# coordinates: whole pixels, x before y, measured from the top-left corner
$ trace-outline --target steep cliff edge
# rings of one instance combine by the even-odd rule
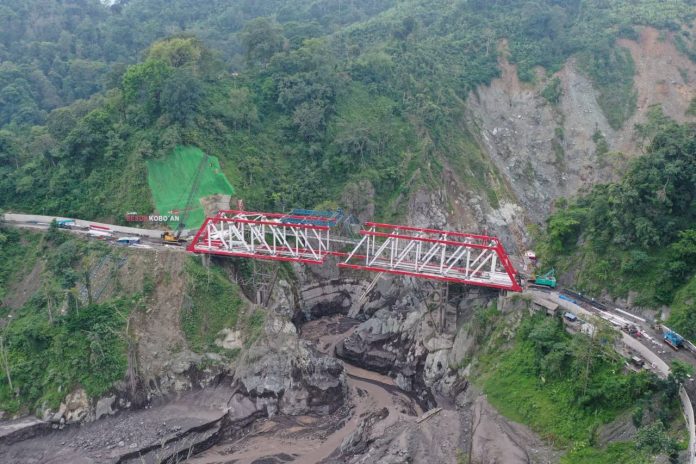
[[[467,102],[469,126],[514,191],[526,214],[536,222],[542,222],[552,209],[554,200],[560,197],[569,197],[594,184],[617,179],[627,159],[640,155],[643,140],[636,130],[636,124],[646,124],[651,106],[660,105],[666,115],[678,121],[693,121],[695,117],[687,115],[687,110],[696,93],[692,84],[696,78],[696,64],[676,49],[672,35],[646,26],[641,30],[637,40],[619,39],[615,46],[628,49],[635,64],[635,74],[632,78],[636,102],[636,110],[618,130],[612,127],[598,102],[599,92],[576,59],[571,59],[558,73],[548,76],[539,70],[537,84],[520,82],[515,67],[507,61],[505,43],[501,47],[501,77],[471,93]],[[557,101],[550,101],[542,95],[548,85],[557,85]],[[605,142],[606,148],[599,146]]]

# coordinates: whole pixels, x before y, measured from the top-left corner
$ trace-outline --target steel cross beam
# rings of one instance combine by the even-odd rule
[[[330,227],[300,223],[306,217],[271,213],[260,213],[237,211],[220,211],[216,216],[207,218],[187,248],[188,252],[298,262],[312,264],[321,264],[329,253],[330,239]],[[295,222],[284,222],[289,220]]]
[[[517,275],[500,241],[494,237],[378,223],[368,222],[360,233],[363,237],[349,254],[340,267],[412,276],[509,290],[518,292],[522,290],[517,279]]]

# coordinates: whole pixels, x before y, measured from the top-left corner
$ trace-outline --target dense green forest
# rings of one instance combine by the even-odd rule
[[[635,108],[632,80],[633,64],[624,52],[613,45],[618,36],[636,37],[635,25],[648,24],[674,31],[687,45],[692,39],[680,24],[693,12],[686,1],[436,1],[317,1],[211,2],[132,0],[106,7],[93,0],[55,2],[36,0],[4,2],[0,10],[0,169],[2,208],[115,220],[126,211],[153,211],[152,199],[146,185],[145,159],[166,155],[178,144],[195,145],[218,157],[239,195],[259,209],[361,203],[360,196],[375,192],[378,214],[389,216],[403,206],[408,191],[426,183],[438,183],[444,165],[452,166],[461,179],[485,193],[493,206],[508,194],[504,183],[463,124],[463,102],[471,91],[498,75],[498,53],[508,53],[523,80],[534,81],[539,66],[549,74],[559,69],[570,55],[577,55],[600,92],[600,102],[613,126],[620,126]]]
[[[564,269],[573,268],[578,288],[597,295],[604,289],[609,289],[615,296],[627,296],[629,291],[637,292],[636,304],[644,306],[674,305],[670,322],[686,336],[696,340],[696,301],[693,297],[696,282],[696,128],[692,125],[679,125],[668,119],[656,108],[652,113],[648,124],[640,129],[649,133],[653,137],[645,155],[634,160],[621,182],[595,186],[590,192],[568,203],[560,201],[558,211],[549,218],[546,238],[542,245],[543,254]]]

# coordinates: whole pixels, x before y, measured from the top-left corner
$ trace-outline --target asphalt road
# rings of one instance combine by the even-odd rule
[[[667,363],[649,347],[622,331],[619,331],[622,337],[622,342],[627,346],[640,354],[646,361],[655,366],[656,373],[666,378],[670,369]],[[560,298],[558,292],[552,292],[548,293],[537,290],[530,289],[525,292],[554,302],[566,310],[574,313],[579,316],[587,318],[594,317],[598,317],[598,314],[587,309],[579,305]]]
[[[137,245],[128,245],[128,247],[145,249],[152,248],[164,249],[176,251],[185,251],[185,246],[166,244],[161,241],[162,230],[137,228],[133,227],[122,226],[57,216],[31,215],[27,214],[5,213],[2,218],[2,222],[15,227],[39,230],[48,230],[53,219],[70,219],[75,221],[76,228],[61,229],[75,234],[90,235],[89,226],[95,226],[107,229],[111,233],[110,237],[89,236],[93,238],[107,240],[115,244],[118,238],[136,236],[141,238],[141,244]]]

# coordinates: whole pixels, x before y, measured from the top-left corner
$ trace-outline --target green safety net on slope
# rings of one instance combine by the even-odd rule
[[[179,146],[168,156],[162,159],[147,160],[148,180],[158,214],[163,215],[171,215],[170,211],[178,211],[179,217],[183,216],[189,194],[193,186],[195,176],[201,161],[205,155],[201,150],[195,147],[185,147]],[[217,157],[209,156],[201,173],[200,183],[191,205],[190,213],[185,226],[188,229],[200,227],[205,217],[204,209],[201,203],[201,198],[216,194],[232,195],[234,190],[222,171]],[[174,228],[178,227],[178,221],[168,222],[169,227]]]

